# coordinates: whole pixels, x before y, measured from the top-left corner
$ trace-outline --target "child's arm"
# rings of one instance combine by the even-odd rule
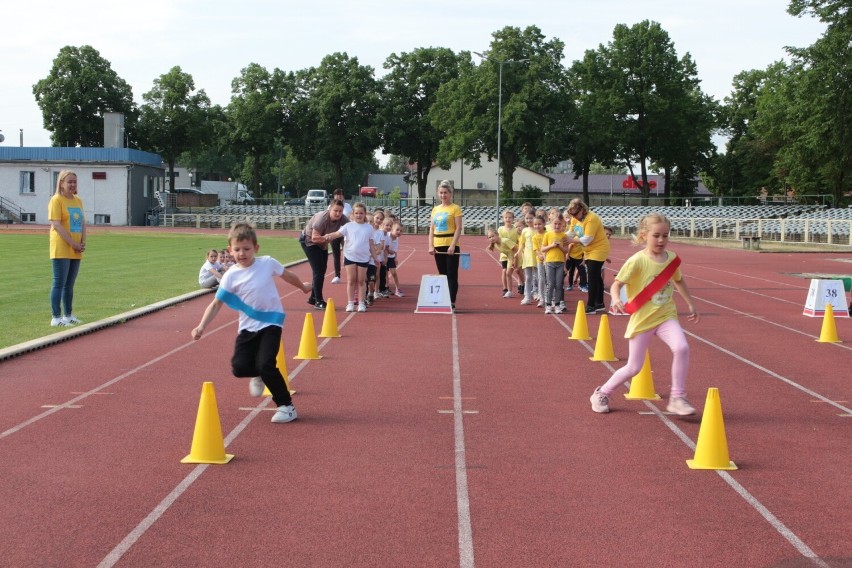
[[[676,281],[672,280],[673,284],[680,294],[685,300],[690,311],[688,315],[687,319],[696,323],[700,320],[700,316],[696,310],[690,293],[684,279],[682,277],[680,281]]]
[[[214,318],[215,318],[223,304],[221,300],[215,298],[208,306],[205,311],[199,324],[191,333],[194,340],[198,340],[202,335],[204,330]]]
[[[282,279],[289,284],[299,289],[304,293],[308,293],[312,291],[311,285],[307,283],[303,283],[297,276],[296,274],[285,269],[281,276]]]
[[[626,314],[621,297],[620,291],[624,284],[615,278],[610,290],[611,298],[611,305],[612,313],[617,314]]]

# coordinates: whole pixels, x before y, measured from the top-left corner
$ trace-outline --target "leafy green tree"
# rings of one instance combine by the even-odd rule
[[[190,74],[183,72],[179,66],[175,66],[168,72],[155,79],[151,90],[143,94],[144,103],[141,108],[139,128],[142,144],[163,156],[168,164],[168,174],[170,181],[170,187],[174,187],[174,167],[177,159],[183,152],[201,146],[201,142],[207,134],[205,127],[210,105],[210,101],[203,89],[196,91],[194,81]]]
[[[379,88],[372,67],[359,65],[357,58],[351,58],[345,53],[335,53],[324,58],[319,67],[301,71],[296,74],[296,92],[291,109],[293,118],[294,136],[291,146],[300,160],[306,161],[316,158],[330,163],[334,170],[336,187],[344,187],[348,170],[358,170],[358,178],[363,178],[370,170],[360,170],[372,162],[373,153],[380,143],[377,122],[377,116],[380,103]]]
[[[538,27],[531,26],[523,30],[510,26],[494,33],[492,43],[481,65],[474,67],[463,53],[458,78],[443,85],[432,111],[432,121],[436,128],[446,132],[439,149],[438,162],[444,164],[463,158],[478,167],[480,153],[486,153],[490,160],[496,157],[498,144],[497,125],[501,122],[500,149],[502,195],[505,200],[512,195],[514,171],[520,164],[538,162],[545,166],[555,165],[565,151],[561,133],[570,126],[572,102],[567,92],[567,75],[561,63],[564,45],[558,38],[547,42]],[[502,108],[499,88],[502,73]]]
[[[133,102],[132,88],[111,68],[110,62],[103,58],[98,51],[88,45],[79,47],[67,46],[61,48],[47,77],[37,82],[33,87],[36,102],[41,110],[45,129],[51,132],[51,141],[54,146],[67,146],[98,147],[103,145],[104,135],[103,115],[107,112],[119,112],[125,114],[125,129],[131,136],[138,112]]]
[[[383,66],[390,72],[383,78],[382,103],[380,114],[382,123],[382,143],[384,151],[406,156],[409,165],[414,165],[414,178],[417,184],[419,198],[425,198],[428,175],[437,156],[440,142],[445,133],[434,127],[429,118],[429,112],[436,99],[439,88],[458,76],[461,58],[448,48],[417,48],[412,53],[391,54]]]

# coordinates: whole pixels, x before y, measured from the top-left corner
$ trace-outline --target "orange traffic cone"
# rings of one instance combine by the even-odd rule
[[[820,337],[816,341],[821,342],[834,343],[841,342],[838,337],[836,326],[833,313],[833,307],[831,303],[826,303],[825,310]]]
[[[204,382],[199,405],[190,454],[181,460],[181,463],[208,464],[226,464],[235,456],[227,453],[226,455],[213,382]]]
[[[323,358],[318,353],[313,318],[311,313],[306,313],[303,328],[298,354],[293,359],[302,360],[307,359],[311,360]]]
[[[578,302],[574,325],[570,339],[579,340],[591,340],[592,338],[589,334],[585,310],[585,305],[582,300]]]
[[[328,298],[321,331],[319,337],[324,338],[336,338],[341,337],[339,333],[335,310],[334,302],[332,298]]]
[[[693,460],[686,460],[689,468],[695,469],[735,470],[739,468],[730,460],[718,388],[710,388],[708,391]]]
[[[293,395],[297,392],[291,388],[288,379],[288,372],[287,368],[283,342],[282,340],[276,359],[276,365],[284,380],[286,386],[290,394]],[[272,396],[272,394],[266,386],[265,387],[262,396],[267,397]]]
[[[589,359],[593,361],[618,361],[614,354],[607,315],[603,314],[600,321],[594,355]]]
[[[630,388],[628,393],[624,394],[625,398],[629,400],[660,400],[660,394],[656,394],[653,382],[649,351],[646,351],[644,363],[642,368],[638,374],[631,379]]]

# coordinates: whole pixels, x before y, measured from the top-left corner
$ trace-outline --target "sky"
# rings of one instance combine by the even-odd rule
[[[231,95],[231,82],[249,63],[289,71],[318,66],[325,55],[341,51],[374,68],[377,77],[384,75],[383,63],[390,54],[408,52],[420,47],[446,47],[456,51],[487,51],[494,32],[506,26],[525,28],[535,24],[547,39],[558,38],[564,42],[564,66],[582,58],[585,51],[610,42],[616,24],[632,25],[647,19],[658,22],[669,35],[679,57],[689,52],[697,65],[702,90],[720,101],[731,92],[732,77],[744,70],[763,69],[776,60],[788,59],[784,46],[804,47],[811,44],[825,31],[825,26],[812,17],[794,18],[786,13],[787,0],[717,0],[713,2],[685,0],[472,0],[413,2],[378,0],[320,0],[296,2],[289,0],[149,0],[142,2],[37,0],[9,3],[0,26],[0,124],[6,145],[19,146],[21,129],[25,146],[50,146],[50,139],[31,89],[35,83],[47,76],[61,47],[91,45],[132,88],[137,105],[142,103],[142,94],[152,89],[153,81],[177,65],[194,78],[196,89],[204,89],[213,104],[227,105]]]

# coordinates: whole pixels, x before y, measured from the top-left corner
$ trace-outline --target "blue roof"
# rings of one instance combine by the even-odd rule
[[[126,148],[55,147],[0,147],[0,162],[20,161],[33,162],[62,162],[66,163],[75,162],[128,164],[129,163],[157,167],[161,167],[162,163],[161,157],[157,154]]]

